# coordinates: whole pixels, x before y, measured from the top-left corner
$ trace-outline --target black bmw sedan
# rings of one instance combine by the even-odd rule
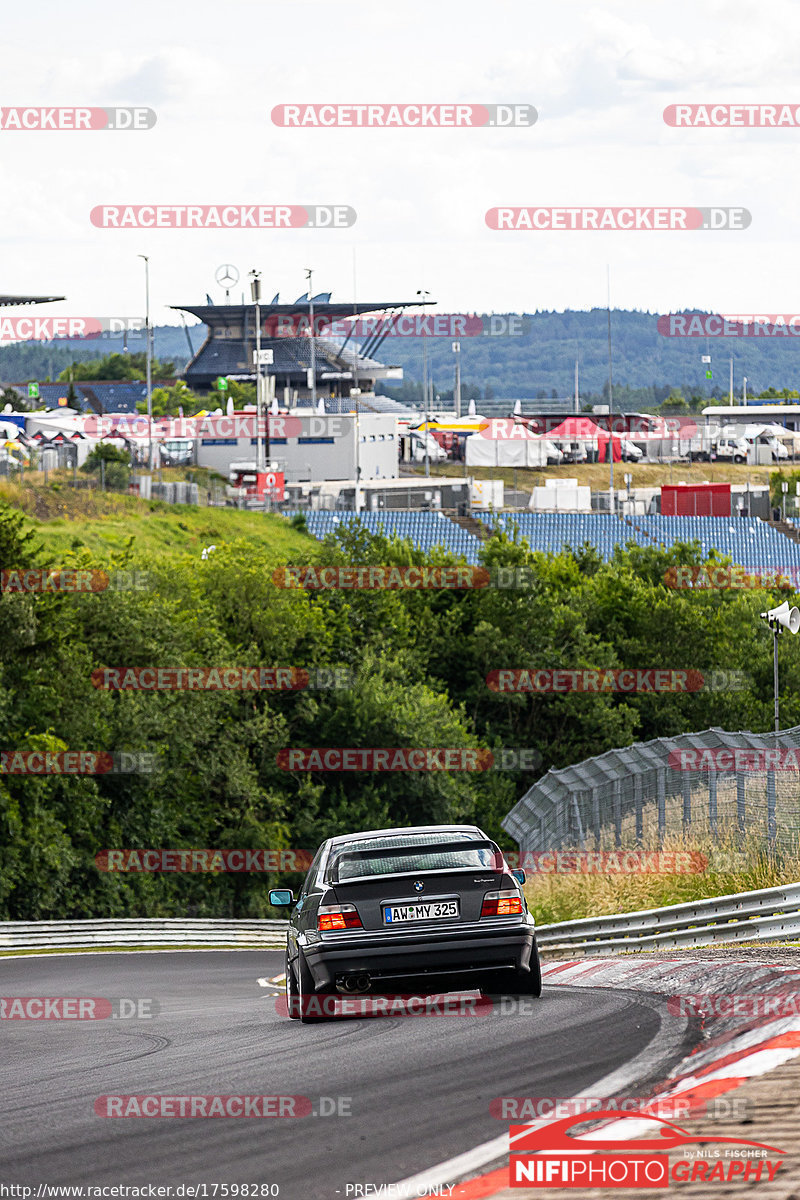
[[[288,1016],[305,1021],[318,1020],[330,1009],[312,998],[369,994],[374,995],[479,990],[485,995],[540,996],[541,976],[534,922],[523,896],[524,871],[511,872],[500,849],[475,825],[445,825],[368,831],[327,839],[318,850],[296,900],[290,890],[271,890],[270,903],[290,909],[286,961]]]

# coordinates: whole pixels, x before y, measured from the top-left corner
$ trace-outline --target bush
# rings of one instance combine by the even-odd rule
[[[82,472],[91,473],[99,471],[101,462],[123,464],[128,467],[130,460],[130,453],[126,450],[106,443],[100,442],[90,453],[81,468]]]
[[[110,490],[127,490],[130,479],[130,467],[125,463],[117,461],[106,463],[105,474],[105,486]]]

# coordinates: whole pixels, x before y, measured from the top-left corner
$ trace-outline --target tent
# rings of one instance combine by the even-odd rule
[[[611,433],[599,426],[588,417],[570,416],[549,432],[547,436],[557,444],[561,442],[583,442],[596,448],[599,461],[608,461],[608,441],[612,442],[613,461],[617,462],[622,460],[622,444],[624,439],[620,435]]]
[[[526,436],[512,439],[504,438],[490,438],[480,434],[472,434],[465,439],[466,454],[465,461],[468,466],[510,467],[528,468],[546,466],[549,459],[561,460],[561,451],[547,438],[526,432]]]

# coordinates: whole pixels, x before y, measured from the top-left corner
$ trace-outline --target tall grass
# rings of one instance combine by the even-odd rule
[[[724,829],[716,843],[709,836],[672,833],[664,837],[664,851],[698,852],[707,858],[706,869],[693,873],[665,874],[606,871],[602,873],[529,873],[523,890],[537,923],[544,924],[658,907],[745,891],[754,890],[800,881],[800,846],[795,840],[773,851],[751,837],[740,841],[735,831]]]

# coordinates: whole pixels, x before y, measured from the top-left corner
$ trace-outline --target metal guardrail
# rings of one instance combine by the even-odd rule
[[[285,945],[287,920],[166,918],[140,919],[45,920],[38,922],[0,921],[0,955],[5,950],[185,946],[281,948]]]
[[[800,935],[800,882],[789,885],[713,898],[654,909],[551,924],[537,927],[537,942],[543,950],[594,953],[598,951],[629,951],[688,946],[703,946],[721,942],[746,942]]]
[[[556,923],[537,927],[537,940],[541,950],[583,953],[668,949],[672,947],[712,945],[717,942],[746,942],[800,935],[800,883],[628,913]],[[287,920],[154,918],[146,919],[101,919],[28,922],[0,921],[0,955],[5,950],[183,946],[283,948],[288,924]]]

